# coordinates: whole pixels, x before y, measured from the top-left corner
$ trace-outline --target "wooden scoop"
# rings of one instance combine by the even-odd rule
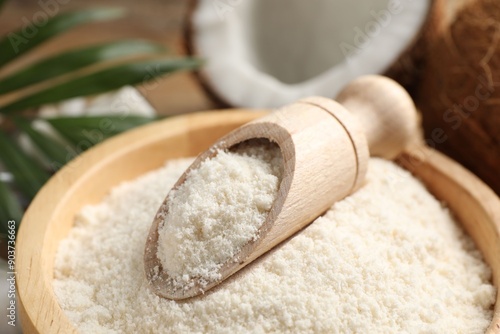
[[[252,139],[264,138],[276,143],[282,152],[284,167],[283,175],[276,199],[265,221],[259,231],[259,238],[245,245],[237,256],[223,265],[220,271],[222,279],[204,286],[194,277],[192,287],[184,289],[174,288],[157,257],[158,227],[166,215],[168,196],[160,208],[151,227],[146,244],[144,258],[145,272],[154,292],[159,296],[170,299],[183,299],[196,296],[213,287],[306,226],[328,209],[335,202],[349,195],[362,185],[367,169],[369,154],[391,159],[399,153],[414,135],[416,128],[416,112],[413,102],[405,90],[394,81],[380,76],[364,76],[350,83],[337,97],[337,102],[327,98],[313,97],[304,99],[275,111],[269,115],[247,124],[228,134],[199,156],[174,185],[173,189],[178,188],[185,180],[190,170],[198,168],[204,160],[214,156],[219,149],[228,149],[242,142]]]

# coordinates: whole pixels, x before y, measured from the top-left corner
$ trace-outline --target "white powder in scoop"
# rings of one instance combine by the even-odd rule
[[[245,144],[240,146],[234,151],[218,151],[215,157],[205,160],[198,168],[191,171],[186,180],[178,189],[170,193],[168,203],[168,213],[159,228],[158,249],[157,255],[163,267],[173,280],[174,286],[188,288],[194,277],[201,278],[201,287],[212,281],[219,280],[221,276],[219,270],[222,265],[235,257],[244,245],[257,238],[259,229],[264,222],[277,194],[283,164],[280,150],[277,145],[268,142],[260,145]]]
[[[483,333],[491,320],[495,289],[490,283],[491,273],[472,242],[456,224],[446,209],[426,191],[420,182],[391,162],[371,159],[367,185],[351,196],[337,203],[324,215],[283,245],[248,267],[215,291],[206,293],[203,297],[182,303],[158,298],[149,288],[143,269],[143,251],[149,228],[157,209],[171,187],[189,164],[190,160],[170,161],[165,167],[117,187],[100,204],[84,207],[67,238],[61,242],[56,258],[54,289],[63,310],[80,333],[257,333],[280,332],[315,333]]]

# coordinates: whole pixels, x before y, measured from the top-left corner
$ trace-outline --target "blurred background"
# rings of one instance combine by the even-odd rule
[[[184,53],[182,24],[190,1],[174,0],[146,0],[142,1],[122,0],[110,0],[106,1],[98,0],[68,0],[54,3],[59,3],[60,12],[99,7],[122,7],[127,9],[128,13],[126,17],[108,22],[99,22],[75,28],[37,48],[36,51],[6,68],[0,69],[0,75],[6,74],[35,60],[62,50],[84,45],[117,40],[136,38],[150,40],[163,44],[174,54],[180,54]],[[191,74],[187,73],[180,73],[168,79],[158,79],[158,85],[152,89],[150,85],[148,90],[139,88],[159,113],[174,114],[210,109],[216,105],[209,99]],[[34,14],[42,8],[41,3],[51,3],[51,1],[27,0],[11,0],[5,2],[4,7],[0,14],[0,36],[19,28],[24,24],[23,18],[31,20]],[[5,97],[0,97],[0,106],[5,101]]]

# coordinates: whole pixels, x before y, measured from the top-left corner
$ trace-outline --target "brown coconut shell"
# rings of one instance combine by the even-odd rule
[[[423,124],[427,143],[451,156],[476,174],[500,194],[500,0],[469,0],[463,2],[458,6],[448,8],[449,12],[444,16],[428,41],[430,50],[416,94],[416,101],[423,114]]]
[[[430,31],[434,30],[444,12],[446,0],[430,0],[429,12],[421,29],[409,43],[407,48],[398,56],[394,63],[387,68],[382,74],[387,76],[395,80],[405,87],[410,93],[414,92],[421,74],[428,48],[427,42]],[[196,11],[198,0],[189,0],[189,3],[185,18],[184,31],[184,45],[186,54],[193,56],[197,56],[198,54],[192,38],[196,32],[192,22],[192,15]],[[193,74],[212,100],[221,107],[231,107],[231,105],[211,87],[210,78],[206,78],[200,70]]]

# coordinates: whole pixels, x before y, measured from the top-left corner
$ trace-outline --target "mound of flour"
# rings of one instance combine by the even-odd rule
[[[86,207],[82,210],[67,238],[61,242],[56,259],[53,286],[61,307],[80,333],[243,333],[286,332],[309,333],[483,333],[491,320],[495,291],[490,281],[491,272],[472,242],[456,224],[446,209],[428,193],[420,182],[391,162],[371,159],[367,185],[354,194],[333,206],[327,213],[287,242],[251,265],[214,291],[206,293],[203,297],[181,303],[160,298],[150,291],[143,271],[143,251],[149,228],[157,209],[172,186],[192,160],[169,161],[166,166],[115,188],[100,204]]]
[[[220,151],[213,157],[202,162],[198,168],[191,171],[183,184],[174,191],[170,192],[167,205],[168,211],[158,229],[158,248],[157,257],[177,288],[188,288],[192,283],[192,277],[198,277],[202,287],[209,283],[221,279],[220,268],[227,262],[233,259],[247,243],[257,238],[259,229],[264,222],[275,200],[281,179],[283,161],[278,145],[267,143],[258,145],[245,145],[233,152]]]

